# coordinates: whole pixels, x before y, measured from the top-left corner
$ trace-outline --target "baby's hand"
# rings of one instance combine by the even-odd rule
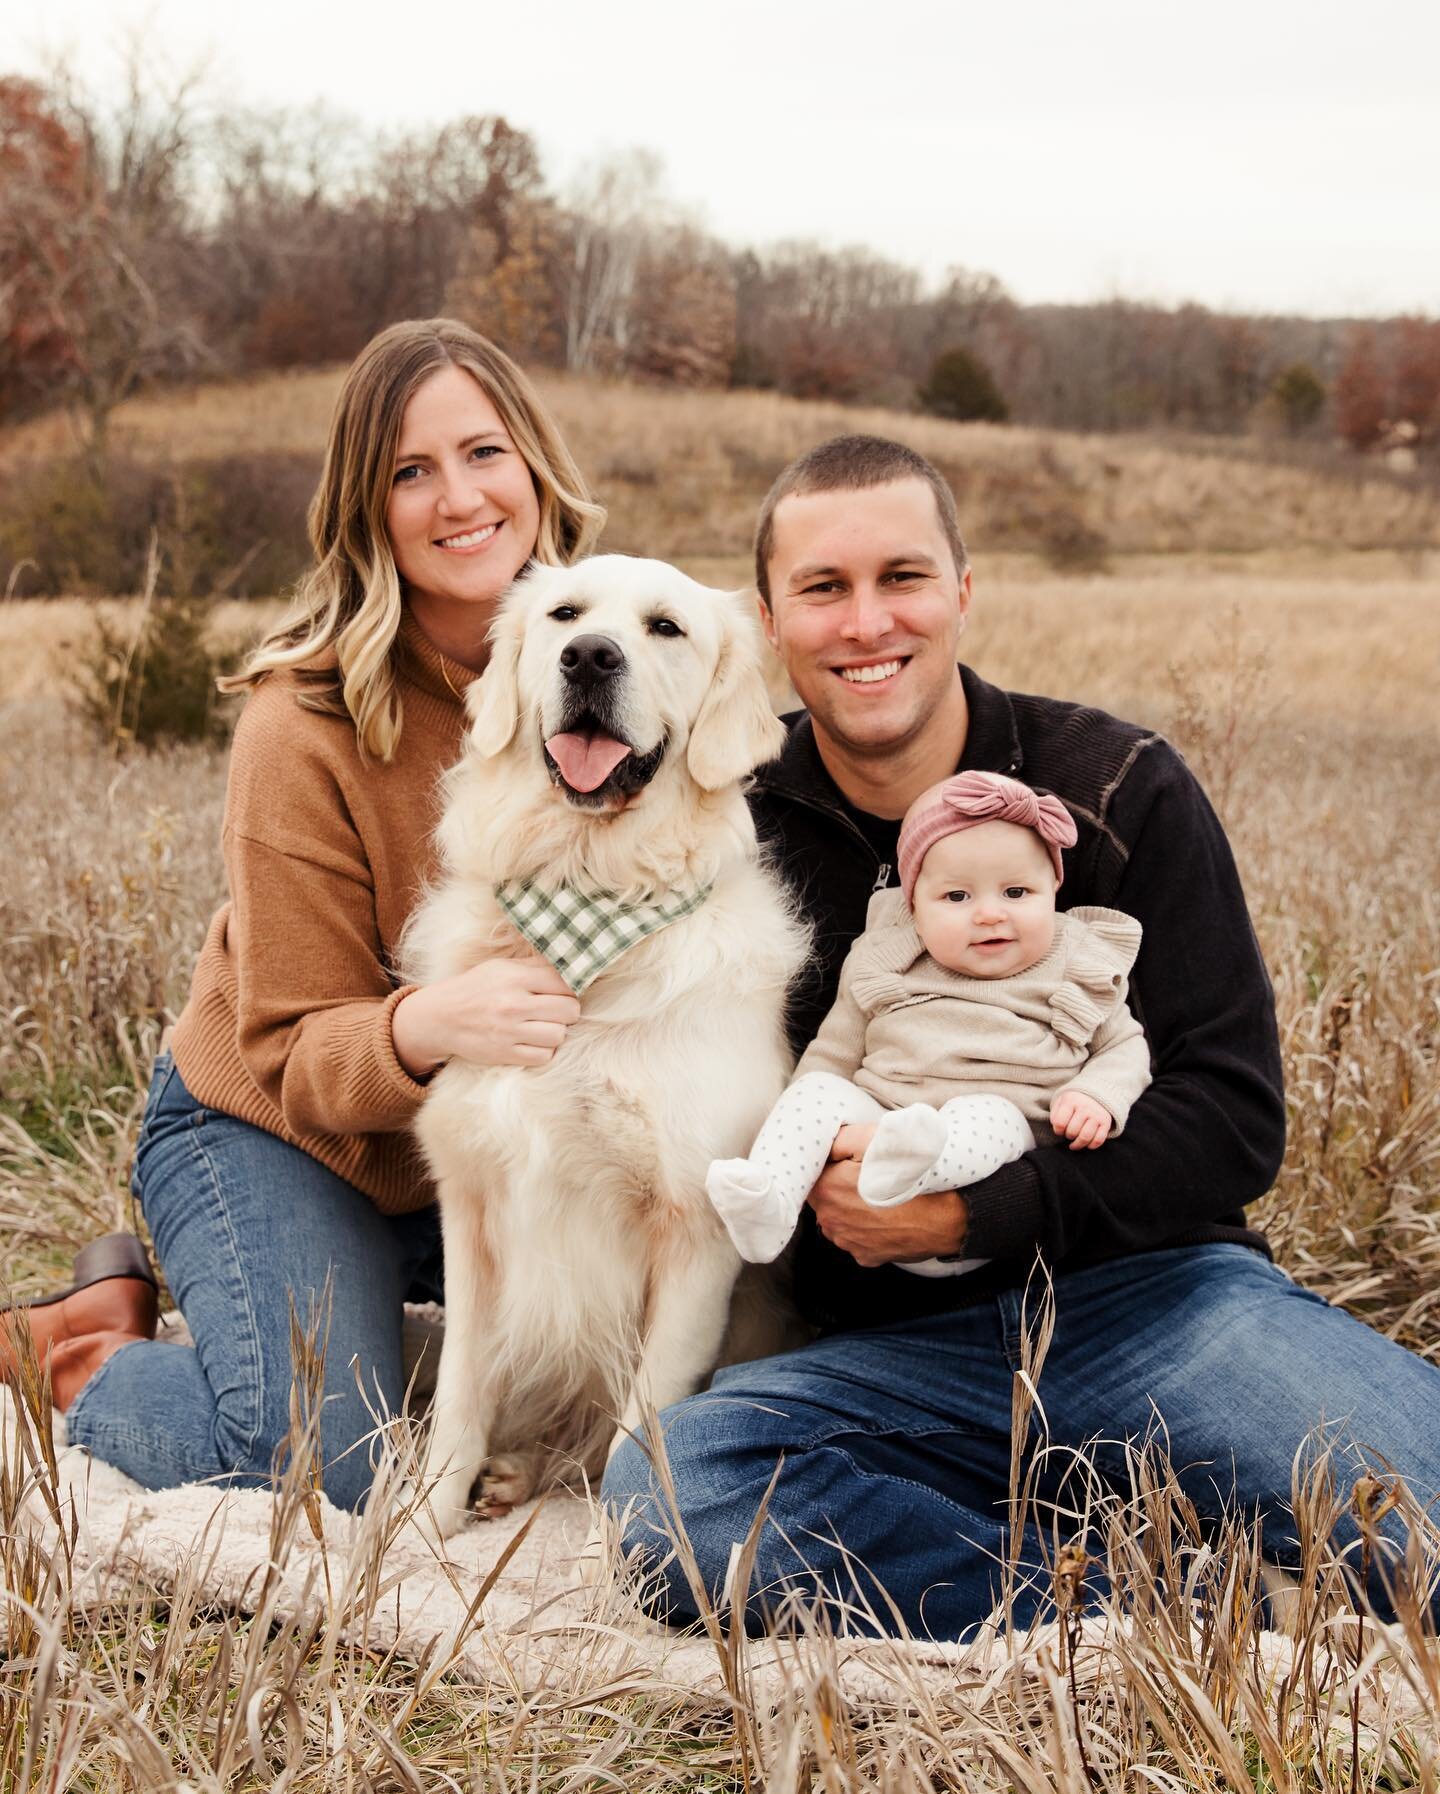
[[[1103,1105],[1075,1090],[1063,1090],[1055,1097],[1050,1110],[1050,1123],[1056,1135],[1068,1139],[1072,1151],[1097,1148],[1108,1138],[1113,1119]]]

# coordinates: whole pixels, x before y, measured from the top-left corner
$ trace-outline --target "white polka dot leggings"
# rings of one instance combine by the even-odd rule
[[[775,1104],[747,1158],[712,1162],[706,1188],[738,1251],[748,1262],[769,1262],[777,1256],[792,1235],[807,1196],[827,1162],[836,1134],[843,1125],[877,1124],[876,1134],[862,1161],[858,1186],[863,1199],[874,1206],[892,1206],[929,1192],[966,1187],[1024,1154],[1034,1143],[1031,1128],[1016,1104],[994,1095],[962,1095],[936,1109],[924,1103],[888,1110],[848,1080],[829,1073],[810,1073],[794,1081]],[[972,1270],[985,1261],[974,1259],[945,1262],[934,1259],[903,1264],[901,1268],[923,1276],[951,1276]]]

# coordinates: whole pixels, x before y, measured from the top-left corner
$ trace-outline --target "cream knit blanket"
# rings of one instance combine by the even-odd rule
[[[709,1638],[679,1637],[646,1620],[612,1578],[591,1588],[579,1569],[592,1514],[587,1501],[568,1495],[528,1504],[503,1519],[475,1523],[449,1542],[445,1563],[420,1546],[393,1544],[377,1567],[374,1524],[317,1499],[318,1537],[296,1512],[277,1540],[277,1498],[266,1490],[226,1491],[200,1484],[153,1493],[63,1440],[63,1422],[56,1421],[61,1510],[77,1527],[72,1598],[87,1607],[140,1587],[166,1596],[181,1588],[246,1614],[263,1605],[271,1621],[325,1614],[340,1636],[418,1657],[435,1645],[456,1669],[509,1698],[551,1688],[567,1694],[621,1690],[637,1680],[707,1701],[726,1701],[726,1678],[762,1711],[772,1709],[820,1675],[854,1701],[940,1710],[958,1700],[972,1717],[989,1702],[1012,1703],[1025,1685],[1059,1691],[1056,1629],[1049,1625],[1006,1638],[990,1633],[965,1646],[907,1641],[739,1640],[727,1662],[720,1644]],[[1078,1660],[1084,1682],[1101,1675],[1116,1644],[1114,1621],[1087,1619]],[[1291,1664],[1290,1642],[1279,1633],[1262,1634],[1255,1661],[1258,1674],[1278,1688]],[[1383,1686],[1387,1724],[1418,1704],[1401,1673],[1367,1678],[1367,1708]],[[1,1460],[15,1465],[17,1416],[9,1390],[0,1388]],[[413,1309],[407,1317],[407,1345],[414,1351],[434,1332],[434,1317]],[[53,1544],[54,1522],[37,1492],[26,1507],[27,1523]],[[483,1582],[494,1577],[477,1618],[468,1612]]]

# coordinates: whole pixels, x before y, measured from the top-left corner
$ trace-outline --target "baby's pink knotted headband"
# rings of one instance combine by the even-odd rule
[[[928,849],[945,836],[991,821],[1004,821],[1034,829],[1048,849],[1055,868],[1057,885],[1063,881],[1062,850],[1076,844],[1076,825],[1062,803],[1054,796],[1037,794],[1021,782],[993,772],[968,771],[954,775],[925,791],[908,809],[899,834],[897,854],[900,877],[907,903],[913,904],[915,882]]]

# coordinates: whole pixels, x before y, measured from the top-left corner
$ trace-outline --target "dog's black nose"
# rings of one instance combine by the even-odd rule
[[[585,634],[574,638],[565,645],[559,656],[560,665],[568,681],[578,684],[591,684],[608,678],[622,671],[625,665],[625,656],[619,645],[610,638],[597,634]]]

